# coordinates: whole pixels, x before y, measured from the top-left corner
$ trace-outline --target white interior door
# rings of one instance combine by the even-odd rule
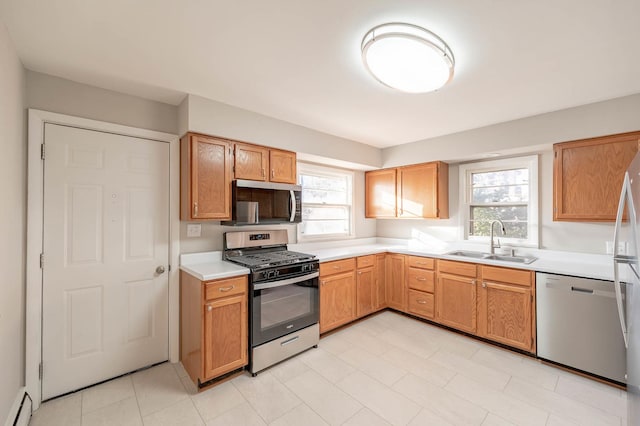
[[[42,352],[43,365],[42,396],[44,400],[168,359],[168,274],[163,272],[169,261],[169,144],[150,140],[52,124],[45,124],[44,194]]]

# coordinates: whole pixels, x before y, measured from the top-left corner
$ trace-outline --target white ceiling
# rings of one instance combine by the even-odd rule
[[[133,0],[0,0],[0,18],[6,25],[21,59],[28,69],[177,105],[187,92],[328,133],[379,147],[386,147],[640,92],[640,0],[320,0]],[[389,21],[411,22],[434,31],[448,43],[457,59],[454,80],[438,92],[417,95],[395,92],[370,78],[361,63],[360,40],[372,26]]]

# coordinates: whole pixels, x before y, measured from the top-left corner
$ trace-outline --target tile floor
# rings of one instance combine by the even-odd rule
[[[620,390],[540,363],[535,360],[390,312],[384,312],[322,339],[318,347],[267,370],[252,379],[247,373],[198,394],[180,364],[163,364],[44,404],[32,417],[31,425],[83,425],[222,425],[226,426],[241,425],[304,426],[327,425],[369,426],[384,425],[626,425],[626,393]]]

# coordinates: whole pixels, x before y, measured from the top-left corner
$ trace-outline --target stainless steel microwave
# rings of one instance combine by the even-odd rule
[[[301,222],[301,186],[297,185],[245,180],[234,180],[232,184],[232,220],[220,222],[224,225],[245,225],[268,224],[297,223]]]

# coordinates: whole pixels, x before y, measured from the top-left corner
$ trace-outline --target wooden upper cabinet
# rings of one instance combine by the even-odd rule
[[[372,218],[448,218],[448,164],[441,162],[431,162],[390,169],[385,169],[366,172],[365,177],[365,217]]]
[[[269,150],[263,147],[249,144],[236,143],[234,150],[234,175],[236,179],[242,179],[264,181],[268,180],[267,174],[268,172]]]
[[[615,221],[620,193],[625,171],[638,151],[640,142],[640,131],[588,139],[554,144],[554,221]]]
[[[229,141],[197,134],[188,133],[181,140],[181,220],[226,220],[231,219],[231,180],[232,176],[231,145]]]
[[[365,173],[365,217],[370,218],[396,218],[396,176],[397,174],[396,169],[384,169],[380,170],[370,171]]]
[[[440,162],[425,163],[397,168],[397,195],[398,217],[405,218],[448,218],[448,164]]]
[[[270,171],[269,180],[272,182],[296,184],[297,180],[297,172],[296,165],[297,157],[295,152],[272,149],[269,152],[269,164]]]
[[[257,145],[236,142],[234,150],[234,178],[252,180],[295,184],[297,179],[296,161],[297,157],[295,152],[273,149]]]

